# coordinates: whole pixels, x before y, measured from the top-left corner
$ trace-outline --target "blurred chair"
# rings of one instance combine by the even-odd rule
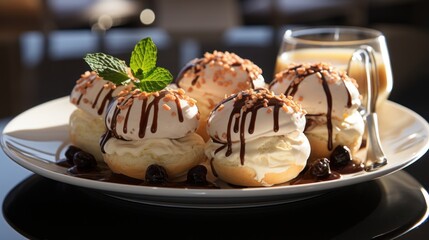
[[[330,20],[335,18],[337,23],[339,18],[343,18],[342,22],[346,25],[356,25],[361,26],[367,24],[368,18],[367,14],[368,0],[283,0],[270,0],[266,1],[254,0],[241,0],[243,16],[251,21],[268,24],[278,27],[285,24],[316,24],[321,23],[326,24]]]
[[[34,30],[44,31],[46,28],[46,23],[43,18],[44,12],[43,2],[36,0],[0,0],[0,51],[3,55],[0,59],[0,71],[2,74],[1,81],[3,93],[0,96],[0,117],[8,116],[18,113],[23,101],[27,92],[25,81],[19,76],[22,70],[21,63],[19,37],[22,32]],[[13,101],[9,100],[13,97]]]
[[[42,29],[44,22],[43,16],[44,12],[43,1],[37,0],[0,0],[0,36],[3,40],[6,37],[17,37],[21,33],[25,31],[32,30],[38,30]]]
[[[156,13],[156,25],[166,30],[173,37],[178,39],[189,38],[195,38],[204,41],[217,41],[221,38],[221,34],[229,28],[241,25],[241,14],[238,2],[234,0],[221,0],[213,1],[191,0],[171,1],[173,0],[155,0],[154,5]]]

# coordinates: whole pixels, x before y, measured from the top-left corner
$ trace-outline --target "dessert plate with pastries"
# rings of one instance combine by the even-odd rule
[[[145,38],[136,44],[128,64],[124,61],[103,53],[91,53],[83,57],[91,69],[81,75],[69,96],[52,100],[27,110],[11,120],[4,129],[1,140],[2,149],[13,161],[37,174],[62,182],[82,187],[89,191],[96,191],[107,196],[135,202],[155,205],[196,208],[237,208],[280,204],[314,197],[347,186],[375,179],[396,172],[417,161],[429,148],[429,125],[419,114],[387,99],[378,109],[380,142],[388,162],[377,170],[369,171],[365,168],[367,147],[366,123],[359,111],[362,98],[355,80],[328,63],[304,63],[292,65],[269,81],[263,78],[262,70],[251,61],[229,52],[213,51],[189,62],[174,79],[168,70],[156,65],[157,49],[151,38]]]

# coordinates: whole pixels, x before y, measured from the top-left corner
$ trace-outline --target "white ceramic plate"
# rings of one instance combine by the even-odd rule
[[[110,196],[127,200],[157,205],[200,208],[228,208],[257,206],[282,203],[308,198],[338,188],[374,179],[392,173],[405,167],[419,159],[429,148],[429,124],[420,116],[414,112],[398,104],[389,101],[380,108],[379,116],[381,141],[389,162],[384,167],[372,172],[360,172],[352,174],[344,175],[340,179],[329,181],[298,185],[252,188],[191,189],[140,186],[106,182],[75,177],[67,173],[66,169],[55,164],[58,159],[64,158],[63,153],[69,144],[68,131],[68,119],[75,107],[68,102],[68,97],[63,97],[40,105],[23,112],[8,123],[3,132],[1,144],[6,154],[13,160],[22,166],[40,175],[62,182],[100,191]]]

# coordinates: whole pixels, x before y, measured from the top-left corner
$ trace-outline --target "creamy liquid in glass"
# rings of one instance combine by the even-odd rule
[[[286,69],[289,64],[294,63],[298,64],[301,63],[309,63],[324,62],[329,63],[341,70],[347,71],[347,67],[350,59],[355,49],[349,48],[308,48],[302,49],[284,52],[278,56],[275,68],[275,74],[282,70]],[[385,65],[384,62],[389,63],[389,60],[383,59],[381,54],[375,53],[376,62],[379,76],[379,90],[378,103],[387,99],[393,87],[393,81],[390,68],[390,64]],[[359,90],[362,95],[365,96],[366,90],[366,81],[364,65],[358,61],[354,61],[350,68],[348,75],[356,80],[359,86]]]

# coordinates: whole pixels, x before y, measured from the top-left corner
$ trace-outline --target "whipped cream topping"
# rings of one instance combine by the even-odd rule
[[[104,148],[107,154],[116,154],[121,156],[129,154],[134,157],[141,159],[147,159],[155,164],[157,158],[161,158],[166,155],[173,156],[190,154],[195,150],[195,145],[202,145],[201,142],[202,141],[198,134],[194,133],[190,133],[181,138],[176,139],[162,138],[151,138],[144,141],[125,141],[115,138],[111,138],[106,144]],[[178,158],[171,157],[164,159],[167,162],[176,162]],[[154,156],[160,156],[155,158]]]
[[[93,72],[86,71],[77,81],[70,95],[70,102],[75,105],[80,109],[84,111],[94,117],[102,118],[106,113],[108,107],[113,98],[120,94],[127,87],[122,85],[117,85],[98,76],[96,72],[92,71]]]
[[[102,141],[101,145],[111,137],[126,140],[139,140],[153,138],[164,138],[175,139],[183,137],[189,133],[195,131],[198,126],[199,120],[199,114],[197,106],[195,105],[196,101],[186,95],[183,89],[176,90],[167,88],[158,92],[149,93],[143,92],[138,89],[132,91],[128,94],[117,98],[112,104],[106,116],[105,121],[108,131]]]
[[[212,53],[205,53],[204,58],[195,59],[191,61],[183,67],[175,81],[178,86],[186,90],[190,97],[197,98],[199,106],[203,106],[211,110],[225,97],[225,94],[229,95],[247,89],[253,89],[265,86],[265,82],[260,68],[248,59],[243,59],[234,53],[215,51]]]
[[[306,112],[302,109],[300,105],[293,101],[291,97],[287,97],[283,94],[275,95],[267,89],[263,88],[254,90],[247,90],[234,94],[220,102],[211,113],[208,122],[208,132],[213,142],[222,144],[221,147],[215,150],[215,154],[221,150],[226,149],[225,155],[228,156],[234,151],[232,145],[236,143],[240,143],[240,156],[242,164],[244,163],[244,155],[246,151],[245,143],[252,140],[263,137],[291,135],[298,135],[303,132],[306,122],[305,116]]]

